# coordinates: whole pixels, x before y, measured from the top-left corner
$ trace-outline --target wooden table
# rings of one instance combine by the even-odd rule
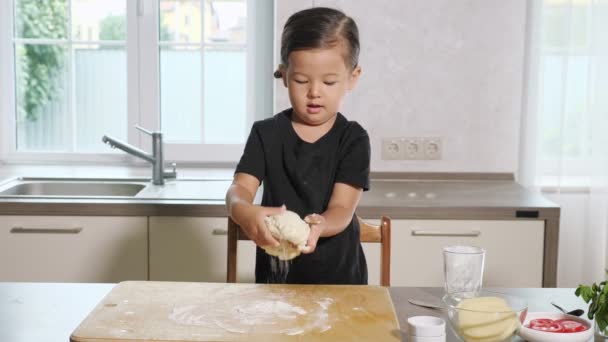
[[[68,341],[71,333],[97,304],[116,284],[52,283],[0,283],[0,341],[24,342],[55,341]],[[445,316],[442,311],[418,307],[408,303],[408,297],[423,300],[439,300],[443,290],[439,288],[423,288],[391,287],[390,292],[397,314],[402,331],[403,341],[406,341],[407,317],[422,315]],[[581,308],[588,309],[582,300],[574,296],[574,289],[566,288],[511,289],[495,289],[495,290],[521,296],[528,300],[529,311],[557,311],[549,304],[552,300],[568,309]],[[447,341],[459,341],[447,327]]]

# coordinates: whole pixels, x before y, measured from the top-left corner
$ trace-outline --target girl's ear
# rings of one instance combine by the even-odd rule
[[[279,64],[279,68],[277,69],[281,72],[281,76],[284,86],[287,87],[287,80],[286,78],[287,72],[286,68],[287,69],[284,64]]]
[[[347,89],[350,91],[351,90],[355,87],[361,74],[362,70],[360,66],[358,66],[354,68],[350,75]]]

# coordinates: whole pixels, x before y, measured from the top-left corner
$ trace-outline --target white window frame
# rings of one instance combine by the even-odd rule
[[[128,143],[148,151],[151,150],[150,138],[133,127],[138,124],[150,130],[158,130],[160,126],[159,46],[157,42],[158,18],[158,0],[127,0],[127,54],[128,110]],[[113,153],[108,147],[108,153],[83,153],[31,152],[17,151],[16,140],[13,34],[14,0],[0,1],[0,134],[0,160],[10,163],[29,162],[46,162],[91,163],[100,162],[114,164],[148,164],[125,153]],[[247,38],[246,42],[247,98],[246,103],[248,124],[244,133],[246,137],[252,121],[272,115],[273,93],[272,70],[274,15],[275,1],[247,0]],[[235,165],[242,152],[245,144],[176,144],[164,142],[164,154],[166,162],[182,162],[206,165]],[[268,10],[260,11],[261,6],[273,6],[272,15],[267,17]],[[147,56],[138,63],[138,56]],[[265,35],[266,39],[259,39]]]
[[[10,140],[9,131],[10,124],[7,113],[10,113],[10,108],[14,108],[13,101],[13,96],[7,95],[14,92],[14,86],[10,88],[13,83],[11,75],[12,63],[13,58],[10,55],[10,43],[13,18],[6,18],[7,14],[12,13],[12,1],[0,1],[0,160],[5,160],[8,153]]]

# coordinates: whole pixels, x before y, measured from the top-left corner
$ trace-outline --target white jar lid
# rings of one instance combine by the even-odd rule
[[[408,334],[411,336],[425,337],[442,336],[446,334],[446,329],[445,322],[442,318],[433,316],[416,316],[408,318]]]

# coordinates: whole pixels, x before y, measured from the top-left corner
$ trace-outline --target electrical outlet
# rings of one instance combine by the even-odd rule
[[[431,160],[440,160],[442,155],[442,145],[441,138],[437,137],[422,138],[422,147],[424,158],[422,159]]]
[[[424,155],[422,139],[418,138],[406,137],[408,138],[403,138],[404,152],[404,159],[411,160],[415,160],[424,159]]]
[[[381,156],[382,160],[400,160],[404,159],[404,151],[403,140],[400,138],[382,138],[382,147]]]

